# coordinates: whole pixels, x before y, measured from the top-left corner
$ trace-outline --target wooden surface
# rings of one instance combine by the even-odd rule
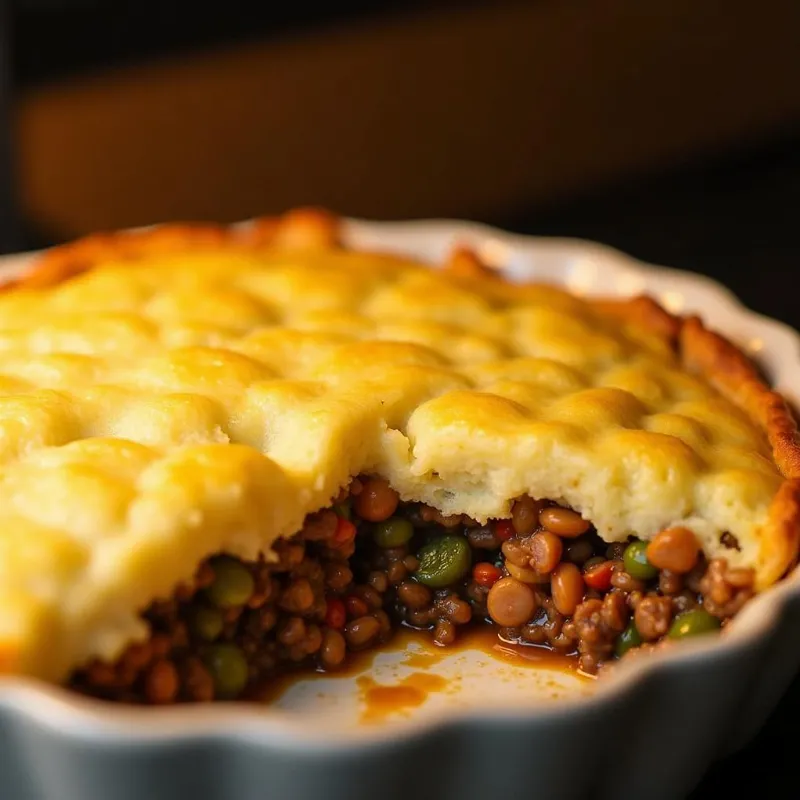
[[[796,0],[762,0],[755,15],[746,0],[680,0],[644,4],[639,0],[537,0],[533,2],[474,3],[464,8],[395,13],[216,51],[29,88],[19,99],[20,180],[27,217],[59,239],[101,228],[140,224],[176,217],[234,219],[314,201],[353,214],[375,217],[444,216],[479,217],[547,203],[618,177],[755,136],[800,115],[800,64],[797,57],[800,5]]]

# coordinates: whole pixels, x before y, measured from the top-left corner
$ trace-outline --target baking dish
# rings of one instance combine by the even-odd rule
[[[8,735],[0,773],[9,797],[110,797],[169,796],[190,791],[197,796],[356,797],[414,792],[424,796],[469,797],[494,791],[522,797],[534,791],[558,797],[675,797],[687,791],[714,757],[744,741],[766,717],[800,662],[800,648],[787,633],[797,617],[797,587],[791,578],[746,606],[725,642],[698,642],[663,657],[624,664],[588,698],[524,696],[525,686],[517,680],[492,699],[492,710],[477,702],[465,709],[452,704],[378,727],[346,724],[341,717],[326,718],[312,702],[302,714],[256,706],[157,710],[112,708],[26,681],[7,679],[0,690],[1,718]],[[671,312],[697,311],[759,361],[784,395],[796,399],[797,337],[789,329],[744,311],[729,293],[704,278],[644,266],[606,248],[586,243],[525,239],[467,223],[427,222],[379,224],[349,221],[346,238],[353,247],[396,250],[437,262],[454,243],[473,245],[485,262],[506,269],[512,277],[560,282],[576,293],[652,294]],[[8,260],[8,274],[25,268],[25,257]],[[625,770],[619,768],[620,741],[625,741]],[[576,759],[584,769],[570,770],[567,758]],[[348,696],[348,683],[337,683],[341,695]]]

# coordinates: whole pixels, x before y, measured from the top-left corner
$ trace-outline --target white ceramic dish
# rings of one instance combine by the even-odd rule
[[[490,785],[508,797],[529,796],[531,774],[537,774],[538,796],[585,797],[678,797],[690,788],[713,758],[745,741],[763,723],[800,665],[800,638],[790,635],[800,621],[800,584],[796,575],[748,604],[724,638],[692,642],[658,658],[632,660],[595,685],[557,671],[516,668],[475,651],[461,651],[439,662],[435,669],[448,679],[448,691],[431,694],[428,701],[378,726],[359,724],[364,711],[355,676],[297,683],[271,707],[225,705],[160,709],[117,708],[76,697],[63,690],[16,678],[0,679],[0,730],[8,734],[10,746],[0,751],[0,796],[18,798],[169,797],[180,774],[196,799],[224,797],[230,780],[248,797],[262,796],[256,786],[273,786],[271,797],[318,798],[399,797],[411,790],[418,795],[485,799],[486,783],[472,756],[489,745],[493,757],[520,761]],[[576,293],[629,295],[647,292],[674,313],[696,312],[758,360],[776,387],[792,401],[800,401],[800,336],[786,326],[747,311],[730,292],[712,281],[689,273],[644,265],[610,248],[585,242],[516,236],[475,224],[445,221],[378,223],[350,220],[346,228],[346,240],[354,247],[402,251],[436,263],[455,242],[475,246],[484,258],[516,279],[533,279],[563,284]],[[458,770],[457,780],[410,787],[396,762],[421,751]],[[639,765],[621,781],[600,767],[615,735],[630,742],[626,763],[635,755]],[[400,652],[377,655],[371,677],[381,683],[395,684],[413,670]],[[592,781],[551,768],[569,751],[572,758],[597,772]],[[25,272],[31,255],[0,259],[0,279]],[[657,734],[671,742],[670,769],[657,762]],[[205,762],[193,772],[182,756],[218,755],[216,766]],[[347,774],[341,765],[358,762],[359,768]],[[233,763],[247,767],[246,773],[230,771]],[[42,768],[41,752],[52,759]],[[94,777],[89,784],[80,765]],[[531,747],[517,754],[522,741]]]

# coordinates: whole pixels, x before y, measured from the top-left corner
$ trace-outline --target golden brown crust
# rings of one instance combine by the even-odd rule
[[[340,242],[340,222],[335,216],[321,209],[301,208],[289,212],[279,217],[261,217],[247,227],[224,226],[208,223],[177,223],[163,224],[139,230],[96,233],[45,251],[36,262],[35,268],[18,281],[10,285],[38,288],[55,284],[86,271],[102,260],[129,260],[133,262],[147,255],[166,254],[182,250],[199,250],[227,246],[241,247],[247,249],[273,247],[290,250],[299,250],[338,246]]]
[[[690,317],[683,322],[680,335],[681,354],[688,369],[702,373],[722,393],[741,407],[760,424],[768,436],[776,463],[786,478],[800,478],[800,440],[796,422],[783,397],[765,385],[758,372],[745,354],[721,336],[707,329],[697,317]]]
[[[36,264],[16,285],[35,288],[63,281],[88,269],[103,259],[135,260],[146,255],[229,245],[247,248],[276,247],[292,250],[341,246],[341,224],[337,216],[321,208],[298,208],[279,216],[264,216],[242,229],[202,223],[164,224],[141,230],[94,234],[45,251]],[[734,401],[761,425],[769,439],[776,463],[786,478],[800,477],[800,441],[796,422],[784,399],[765,385],[747,356],[723,337],[707,329],[697,317],[681,318],[670,314],[651,297],[642,295],[631,298],[593,298],[590,303],[600,312],[648,329],[677,345],[686,366],[710,380],[720,392]],[[445,268],[458,276],[494,280],[498,274],[482,262],[472,249],[457,245],[449,255]]]
[[[759,555],[760,561],[756,569],[758,590],[764,589],[782,577],[796,565],[800,543],[800,480],[793,478],[784,481],[770,506],[767,535],[763,539],[764,544]]]
[[[449,253],[443,269],[458,277],[474,279],[490,279],[497,278],[497,273],[483,262],[478,256],[473,249],[457,244]]]
[[[267,216],[256,219],[253,223],[242,229],[237,238],[244,246],[255,247],[276,247],[293,250],[337,247],[341,245],[341,223],[338,217],[324,209],[308,207],[295,209],[280,216]]]
[[[36,263],[36,267],[17,284],[32,288],[39,288],[65,280],[89,269],[101,260],[137,260],[145,255],[205,248],[222,245],[230,235],[224,227],[208,224],[185,223],[162,225],[140,230],[95,234],[46,250]]]
[[[742,408],[763,428],[769,440],[775,462],[786,479],[773,500],[759,558],[760,562],[757,572],[759,588],[764,588],[780,578],[795,565],[800,544],[800,439],[796,421],[784,398],[765,384],[754,366],[744,353],[723,337],[707,329],[698,317],[690,317],[682,321],[679,343],[682,359],[688,369],[702,374],[722,394]]]
[[[613,317],[645,328],[654,332],[672,344],[676,345],[682,326],[681,320],[668,312],[649,296],[642,295],[631,298],[620,299],[616,298],[594,298],[590,300],[592,306],[602,313]]]
[[[649,330],[675,347],[687,369],[701,375],[741,408],[762,427],[771,445],[775,462],[786,479],[772,503],[760,557],[759,584],[763,588],[781,577],[795,562],[800,544],[800,439],[793,415],[784,399],[765,384],[745,354],[721,336],[708,330],[697,317],[682,318],[671,315],[649,296],[624,299],[594,298],[590,304],[601,313]],[[340,246],[340,220],[329,212],[318,209],[299,209],[278,217],[264,217],[245,227],[196,224],[164,225],[140,231],[98,234],[49,250],[40,258],[35,267],[18,285],[34,288],[53,284],[85,271],[100,260],[109,259],[134,261],[147,254],[172,252],[181,249],[206,249],[225,245],[248,249],[270,247],[298,250]],[[467,248],[457,247],[444,267],[454,274],[470,280],[498,281],[497,272],[482,264],[479,258]]]

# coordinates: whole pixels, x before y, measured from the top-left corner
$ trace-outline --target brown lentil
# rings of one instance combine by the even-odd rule
[[[450,645],[456,640],[456,633],[455,626],[450,620],[439,620],[434,627],[433,638],[435,642],[441,645]]]
[[[535,534],[530,540],[529,549],[531,554],[529,562],[531,567],[536,571],[543,574],[553,572],[561,560],[563,549],[562,539],[549,531],[545,530]]]
[[[269,601],[272,597],[273,593],[273,585],[268,578],[263,581],[258,582],[253,593],[247,602],[247,606],[254,609],[259,608]]]
[[[128,648],[123,656],[125,665],[137,672],[149,664],[153,658],[152,644],[149,642],[144,642],[135,644]]]
[[[284,591],[281,596],[280,603],[280,607],[288,612],[297,613],[301,613],[308,610],[314,604],[314,593],[308,580],[303,577],[292,582]]]
[[[172,646],[169,637],[164,634],[154,634],[151,640],[151,649],[154,657],[164,657],[169,653]]]
[[[322,667],[328,670],[332,670],[341,666],[345,662],[347,645],[344,637],[338,630],[328,628],[323,635],[320,650],[320,662]]]
[[[254,590],[244,604],[220,610],[222,629],[194,624],[197,609],[207,602],[202,591],[214,582],[213,558],[200,565],[193,579],[182,585],[171,598],[154,602],[142,615],[153,632],[149,641],[131,645],[113,665],[95,661],[73,675],[71,685],[92,695],[129,702],[167,703],[181,701],[202,702],[214,699],[214,681],[203,661],[203,649],[217,643],[232,648],[246,660],[249,686],[300,665],[336,670],[346,663],[348,651],[365,649],[388,639],[398,621],[428,630],[438,644],[453,644],[461,627],[476,619],[492,619],[505,640],[545,646],[578,656],[581,669],[594,672],[613,659],[617,638],[633,617],[643,639],[642,652],[660,647],[674,615],[701,603],[725,625],[753,593],[753,572],[730,567],[723,558],[707,563],[697,547],[689,570],[692,535],[672,529],[659,533],[648,546],[648,558],[659,573],[650,581],[635,579],[624,570],[622,558],[626,543],[604,544],[576,512],[524,496],[513,502],[510,521],[479,524],[465,515],[445,515],[425,505],[400,504],[396,493],[379,477],[356,479],[336,500],[350,510],[357,535],[343,543],[335,540],[341,518],[329,509],[309,514],[296,537],[275,543],[276,562],[242,562],[253,579]],[[503,576],[482,586],[483,573],[468,573],[449,586],[432,590],[411,577],[419,567],[416,548],[447,531],[449,536],[465,536],[474,562]],[[396,514],[411,522],[415,536],[402,546],[382,550],[373,543],[371,523]],[[593,564],[607,571],[587,586],[580,567],[588,574]]]
[[[537,606],[536,598],[532,589],[526,584],[519,581],[512,577],[499,579],[491,588],[487,597],[487,610],[492,619],[499,625],[511,627],[521,626],[530,620]]]
[[[472,612],[470,605],[466,602],[460,599],[457,594],[453,593],[441,598],[437,603],[437,607],[445,618],[455,624],[460,625],[466,624],[471,620]]]
[[[591,541],[586,538],[577,538],[567,542],[565,550],[566,558],[570,561],[577,564],[584,564],[592,558],[594,553],[594,548]]]
[[[322,632],[318,625],[314,624],[308,625],[306,636],[302,643],[302,647],[305,655],[310,655],[316,652],[320,647],[322,643]]]
[[[405,619],[411,625],[415,627],[422,628],[428,626],[434,618],[432,607],[419,610],[410,610],[406,612]]]
[[[181,670],[181,683],[187,700],[198,702],[208,702],[214,698],[214,688],[213,679],[203,663],[198,658],[190,657],[183,664]]]
[[[693,532],[685,527],[675,527],[666,529],[658,533],[647,546],[646,552],[647,560],[656,568],[679,574],[689,573],[697,564],[699,553],[699,545]]]
[[[369,586],[380,595],[384,594],[387,590],[389,585],[389,580],[385,572],[377,571],[372,571],[369,576],[368,579]]]
[[[425,522],[438,524],[446,528],[453,528],[463,523],[463,515],[444,515],[436,509],[428,506],[423,506],[420,510],[421,519]]]
[[[497,549],[500,545],[500,540],[491,526],[483,526],[474,528],[468,530],[466,535],[471,547],[478,550],[492,550]]]
[[[388,637],[392,629],[392,623],[387,613],[382,610],[377,610],[374,615],[377,620],[378,620],[380,628],[380,637]]]
[[[387,581],[392,585],[400,584],[406,578],[408,571],[402,561],[393,561],[387,566],[386,573]]]
[[[344,633],[347,643],[351,648],[358,649],[365,647],[375,639],[380,631],[380,624],[375,616],[367,615],[358,618],[348,623],[345,628]]]
[[[145,681],[145,697],[150,704],[168,704],[173,702],[178,694],[179,684],[177,671],[174,664],[167,660],[158,660],[148,670]]]
[[[287,619],[278,630],[278,639],[280,643],[286,646],[290,646],[295,645],[302,641],[306,633],[306,625],[304,620],[300,617],[295,616]]]
[[[302,530],[303,538],[308,541],[318,541],[328,539],[332,537],[336,529],[338,522],[338,517],[332,510],[328,509],[309,515],[306,519]]]
[[[381,608],[383,604],[383,601],[380,593],[370,586],[360,586],[355,589],[355,596],[363,600],[369,610],[375,611]]]
[[[382,553],[389,562],[402,561],[407,555],[408,551],[406,545],[402,545],[394,548],[385,548]]]
[[[414,556],[410,555],[403,558],[403,564],[409,572],[413,572],[419,569],[420,564],[418,559]]]
[[[398,494],[389,486],[388,482],[380,478],[370,478],[362,483],[362,489],[355,498],[354,508],[359,517],[370,522],[380,522],[392,516],[397,508],[399,500]]]
[[[569,562],[563,562],[552,572],[551,585],[552,598],[559,613],[566,616],[572,615],[583,598],[584,586],[583,578],[579,569],[576,565]]]
[[[525,567],[529,565],[531,554],[522,544],[519,540],[513,539],[509,539],[503,543],[501,550],[506,562],[521,567]]]
[[[527,536],[533,533],[539,526],[539,513],[542,505],[528,496],[524,496],[513,503],[511,520],[513,528],[517,535],[522,536]]]
[[[350,617],[355,618],[364,616],[369,612],[369,608],[366,602],[361,598],[355,595],[349,595],[345,601],[345,605],[347,612]]]
[[[543,508],[539,515],[539,521],[542,526],[553,533],[566,538],[571,538],[579,536],[587,532],[591,525],[577,513],[569,509],[558,507]]]
[[[398,597],[402,603],[412,610],[418,610],[426,607],[430,605],[432,598],[431,590],[415,581],[409,580],[400,584],[397,590]]]
[[[350,585],[353,579],[353,574],[349,567],[344,563],[332,562],[325,566],[325,581],[327,586],[334,591],[338,592],[343,590]]]
[[[548,580],[548,576],[529,567],[520,567],[515,564],[508,562],[506,568],[511,576],[519,581],[529,584],[533,584],[546,583]]]

